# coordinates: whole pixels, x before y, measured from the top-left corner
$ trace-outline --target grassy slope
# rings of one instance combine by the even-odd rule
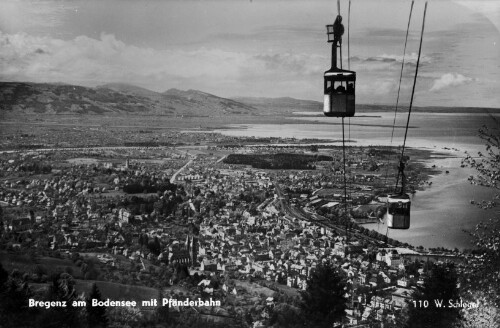
[[[118,300],[136,301],[139,307],[141,305],[141,301],[155,299],[158,297],[158,290],[154,288],[139,286],[126,285],[117,283],[103,281],[83,280],[76,280],[76,284],[75,288],[79,294],[83,292],[87,295],[90,291],[93,284],[95,283],[100,291],[103,299]]]
[[[32,273],[37,265],[42,266],[46,271],[47,275],[58,272],[65,272],[67,268],[71,268],[72,275],[76,278],[82,278],[80,268],[75,265],[71,259],[60,259],[48,257],[43,257],[37,258],[35,263],[27,254],[14,253],[0,252],[0,261],[5,269],[9,272],[15,269],[19,270],[21,272]]]

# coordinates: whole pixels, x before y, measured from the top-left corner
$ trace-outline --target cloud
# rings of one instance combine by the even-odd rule
[[[378,95],[376,96],[392,94],[397,88],[397,83],[394,81],[380,79],[375,82],[377,83],[370,84],[362,83],[358,83],[356,92],[360,95],[366,95],[364,96],[373,95]]]
[[[31,1],[29,4],[21,1],[2,1],[2,10],[0,10],[0,30],[38,30],[48,28],[60,27],[63,23],[62,17],[68,13],[77,10],[78,6],[77,4],[70,1]]]
[[[403,55],[385,54],[371,57],[361,57],[353,56],[351,59],[362,63],[365,62],[372,62],[393,63],[397,63],[401,64],[403,60]],[[405,64],[409,64],[416,65],[418,58],[418,54],[414,52],[409,54],[406,54],[404,58]],[[432,62],[432,58],[423,54],[420,59],[420,64],[427,64]]]
[[[253,57],[255,59],[263,63],[266,70],[275,72],[278,71],[285,72],[292,75],[321,75],[327,69],[324,65],[325,57],[321,56],[315,56],[302,54],[280,53],[275,53],[271,54],[260,54]]]
[[[469,78],[457,73],[445,73],[447,74],[443,74],[440,78],[434,80],[433,84],[430,89],[431,93],[433,91],[437,91],[448,87],[457,86],[473,81],[473,79]]]
[[[354,68],[359,71],[370,72],[374,72],[392,75],[400,71],[403,59],[403,55],[384,54],[368,57],[355,56],[351,57],[351,62]],[[405,73],[414,72],[410,70],[415,68],[417,63],[418,55],[417,53],[406,54],[404,59],[405,63]],[[433,59],[429,56],[424,55],[421,56],[419,65],[421,68],[427,66],[432,63]]]
[[[128,45],[109,34],[101,34],[100,39],[94,39],[84,36],[80,36],[68,41],[43,37],[35,37],[23,33],[12,35],[0,34],[0,47],[1,71],[3,76],[33,80],[43,79],[49,81],[95,81],[122,80],[130,78],[141,79],[163,75],[181,75],[187,77],[206,75],[224,76],[231,73],[230,64],[244,60],[240,55],[216,50],[201,49],[189,52],[181,51],[158,50],[150,48],[144,48]]]
[[[256,42],[254,41],[264,42],[269,41],[276,42],[276,40],[315,40],[311,42],[324,42],[325,38],[325,34],[322,29],[307,27],[297,27],[286,25],[274,25],[270,26],[264,26],[260,28],[247,31],[240,32],[236,30],[220,32],[210,36],[215,40],[221,40],[235,42],[235,41],[242,42]]]
[[[371,28],[367,29],[360,30],[360,38],[363,37],[367,39],[371,39],[375,38],[380,39],[382,38],[394,40],[395,39],[404,39],[406,32],[404,29],[394,28]],[[409,40],[418,40],[419,36],[418,32],[414,32],[410,31],[408,36]]]
[[[172,87],[185,88],[198,88],[209,91],[223,89],[227,95],[237,90],[248,89],[263,81],[278,82],[285,89],[285,81],[297,80],[298,76],[316,76],[321,78],[326,58],[307,54],[279,53],[271,52],[256,54],[216,49],[201,48],[193,50],[183,50],[157,49],[128,45],[111,34],[101,34],[97,40],[83,35],[70,40],[31,36],[25,33],[7,34],[0,32],[0,79],[5,80],[43,82],[65,82],[93,86],[108,82],[127,82],[159,91]]]

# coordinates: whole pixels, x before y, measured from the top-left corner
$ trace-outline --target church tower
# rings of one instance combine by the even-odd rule
[[[192,235],[188,235],[186,239],[186,247],[189,254],[191,265],[192,267],[196,266],[197,262],[198,248],[198,239]]]

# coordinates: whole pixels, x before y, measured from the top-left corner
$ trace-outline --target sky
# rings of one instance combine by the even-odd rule
[[[113,82],[127,83],[161,92],[171,88],[199,90],[224,97],[289,97],[322,101],[323,95],[323,73],[330,68],[331,44],[327,43],[325,25],[332,24],[337,13],[336,1],[312,0],[88,0],[0,0],[0,81],[50,82],[67,83],[92,87]],[[420,63],[414,101],[414,106],[449,106],[500,107],[500,1],[487,0],[454,1],[448,0],[433,0],[428,4]],[[342,0],[341,9],[346,32],[343,41],[343,66],[357,72],[356,94],[358,104],[395,104],[411,0],[351,0],[351,14],[348,18],[348,1]],[[424,10],[424,1],[416,0],[413,10],[401,89],[400,103],[405,106],[409,103],[416,63]]]

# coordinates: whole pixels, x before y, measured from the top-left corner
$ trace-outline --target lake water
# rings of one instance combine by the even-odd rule
[[[466,151],[474,154],[483,149],[483,144],[477,136],[478,129],[483,125],[498,126],[499,115],[462,113],[457,114],[447,113],[412,113],[406,146],[445,152],[450,156],[446,158],[439,157],[430,159],[426,164],[430,166],[435,165],[444,173],[431,177],[432,185],[425,190],[417,192],[412,199],[411,227],[407,230],[389,230],[389,237],[418,246],[456,248],[469,248],[473,246],[469,236],[462,230],[473,230],[476,224],[493,216],[494,212],[482,210],[469,203],[471,199],[477,200],[488,199],[494,194],[491,189],[469,184],[467,179],[474,171],[459,166]],[[308,115],[298,117],[301,121],[296,124],[254,124],[248,125],[232,124],[229,129],[216,131],[226,135],[239,136],[275,137],[305,139],[310,138],[334,140],[341,145],[342,133],[341,118],[331,118]],[[360,116],[345,120],[345,130],[346,140],[350,136],[353,145],[359,146],[376,145],[402,145],[406,117],[398,115],[392,143],[391,137],[394,114],[386,112],[357,114]],[[373,229],[385,234],[387,230],[386,224],[366,224],[367,228]],[[450,173],[444,174],[447,169]]]
[[[473,171],[467,168],[460,168],[460,158],[450,158],[446,159],[436,159],[431,162],[443,171],[449,170],[449,174],[442,173],[431,178],[432,185],[423,191],[419,191],[412,197],[411,221],[409,230],[389,230],[389,237],[417,246],[421,245],[425,247],[468,248],[473,248],[469,235],[463,230],[473,230],[476,224],[491,217],[494,212],[483,210],[469,203],[471,199],[478,200],[491,198],[493,194],[491,189],[470,184],[466,179]],[[363,226],[385,234],[388,228],[385,224],[368,224]]]

